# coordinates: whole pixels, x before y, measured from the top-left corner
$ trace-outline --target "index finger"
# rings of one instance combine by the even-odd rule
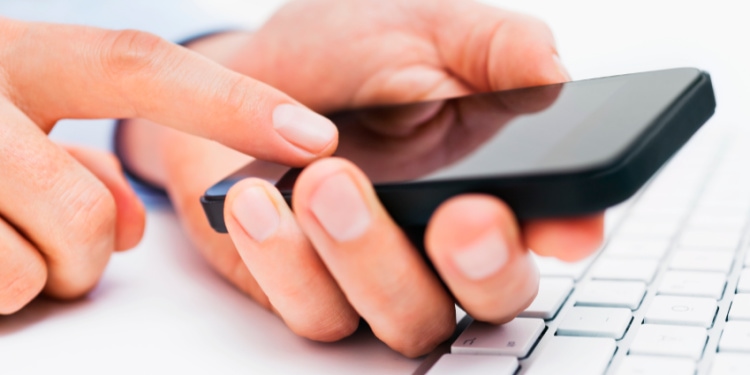
[[[193,134],[218,141],[235,149],[257,157],[293,165],[303,165],[318,157],[331,154],[337,145],[337,130],[329,120],[309,110],[285,94],[263,83],[229,70],[195,53],[150,34],[134,30],[114,31],[81,26],[29,23],[3,20],[2,35],[4,48],[0,55],[9,98],[47,132],[61,118],[123,118],[142,117]]]

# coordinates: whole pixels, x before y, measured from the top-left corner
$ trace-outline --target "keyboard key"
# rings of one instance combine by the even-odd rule
[[[741,271],[738,283],[736,290],[737,293],[750,293],[750,268],[746,268]]]
[[[691,358],[696,360],[701,357],[707,338],[707,329],[698,327],[688,327],[648,324],[643,324],[637,333],[630,347],[629,353],[635,355],[653,355]]]
[[[618,235],[629,237],[663,239],[668,239],[675,235],[679,227],[679,221],[675,220],[660,220],[652,215],[631,215],[625,219],[617,231]]]
[[[747,375],[750,368],[750,355],[735,353],[719,353],[715,356],[713,365],[711,370],[710,375]]]
[[[697,271],[714,271],[728,274],[733,263],[734,257],[734,252],[721,252],[706,250],[678,250],[673,253],[668,269],[678,270]]]
[[[713,321],[717,310],[717,301],[710,298],[680,297],[667,296],[655,296],[644,317],[645,324],[654,324],[687,325],[709,328],[713,325]]]
[[[656,239],[639,239],[615,238],[607,245],[604,251],[607,257],[639,258],[644,259],[654,259],[659,260],[663,258],[669,247],[669,241]]]
[[[541,277],[565,277],[577,280],[581,278],[598,254],[595,254],[583,260],[576,262],[564,262],[558,259],[551,257],[543,257],[531,253],[539,269]]]
[[[525,375],[554,375],[565,374],[588,375],[603,375],[607,368],[616,349],[615,340],[607,338],[593,338],[575,337],[555,336],[550,339],[527,369]]]
[[[732,302],[729,312],[728,316],[728,320],[750,320],[750,294],[736,294]]]
[[[509,355],[522,358],[527,355],[546,327],[542,319],[520,318],[515,319],[503,325],[493,325],[476,321],[471,323],[461,334],[452,345],[451,352],[455,354],[484,354]]]
[[[686,247],[701,248],[713,250],[724,250],[731,251],[735,250],[740,240],[741,232],[737,231],[721,231],[699,230],[690,230],[683,233],[678,243],[682,247]]]
[[[709,272],[673,271],[669,271],[665,273],[657,291],[659,295],[667,295],[706,297],[712,298],[717,300],[721,298],[726,284],[726,277],[723,273]]]
[[[694,375],[696,369],[696,365],[694,361],[686,358],[670,358],[646,356],[638,356],[628,355],[623,360],[619,368],[614,374],[617,375],[662,375],[666,374],[675,375]]]
[[[684,204],[676,205],[662,205],[658,204],[639,204],[634,207],[631,212],[636,215],[660,215],[671,216],[679,219],[683,217],[687,214],[689,210],[688,206]],[[647,202],[638,202],[641,203],[649,203]]]
[[[455,305],[456,319],[456,323],[458,324],[467,314],[464,310],[457,305]]]
[[[471,355],[465,354],[444,354],[432,367],[427,373],[427,375],[453,375],[457,374],[476,375],[492,374],[513,375],[516,371],[518,367],[518,362],[517,358],[509,356]]]
[[[625,259],[611,258],[607,257],[599,260],[593,267],[591,275],[593,279],[604,280],[614,280],[641,281],[647,283],[651,282],[657,270],[659,263],[655,260],[629,259]]]
[[[524,317],[550,319],[554,317],[562,306],[573,289],[573,280],[566,278],[541,277],[540,281],[539,290],[537,296],[528,308],[518,315]]]
[[[632,314],[630,310],[626,308],[581,307],[574,307],[564,316],[557,330],[557,335],[570,336],[605,337],[616,339],[622,338],[632,319]]]
[[[617,307],[624,307],[633,310],[638,308],[645,294],[645,284],[642,282],[618,281],[609,281],[591,280],[577,289],[575,306]]]
[[[696,208],[702,210],[710,210],[723,211],[727,213],[743,214],[747,212],[750,207],[750,202],[747,198],[747,193],[740,197],[739,196],[733,197],[723,196],[716,194],[718,195],[708,196],[704,195],[701,200],[697,205]]]
[[[714,210],[698,210],[693,212],[692,217],[688,220],[687,225],[688,230],[733,230],[740,231],[744,226],[747,219],[745,214],[718,214],[712,211]]]
[[[741,352],[750,354],[750,322],[740,321],[728,321],[725,326],[720,339],[718,350],[721,352]]]
[[[627,212],[631,202],[627,201],[620,204],[610,208],[606,210],[604,227],[605,237],[609,239],[609,234],[611,234],[617,227]]]

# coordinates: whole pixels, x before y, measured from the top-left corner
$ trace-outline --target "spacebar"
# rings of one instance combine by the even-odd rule
[[[524,375],[562,375],[566,374],[585,375],[600,375],[604,374],[616,349],[615,340],[607,338],[593,338],[553,336],[533,359]]]

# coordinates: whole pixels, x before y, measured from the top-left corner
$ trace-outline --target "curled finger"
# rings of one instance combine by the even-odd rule
[[[426,249],[436,268],[462,307],[475,319],[495,323],[503,323],[510,320],[528,306],[536,295],[539,279],[538,271],[522,241],[517,224],[511,211],[504,203],[493,197],[482,195],[466,195],[454,198],[441,205],[430,220],[425,239]]]

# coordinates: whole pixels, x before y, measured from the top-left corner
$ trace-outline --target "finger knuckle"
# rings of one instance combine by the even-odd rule
[[[447,320],[442,316],[433,316],[416,326],[407,327],[401,326],[397,331],[398,335],[389,340],[384,340],[390,347],[408,357],[413,358],[423,355],[431,351],[438,345],[448,339],[452,334],[455,328],[455,319]]]
[[[79,251],[83,249],[96,247],[103,241],[113,240],[117,214],[114,198],[108,189],[98,180],[91,181],[85,180],[76,182],[73,188],[69,189],[62,201],[69,208],[67,222],[67,227],[72,229],[68,233],[66,244],[72,251]]]
[[[3,276],[0,280],[0,315],[7,315],[15,313],[21,309],[31,301],[40,293],[44,286],[46,281],[46,271],[43,264],[31,262],[26,264],[8,269],[2,269]]]
[[[323,342],[332,342],[340,340],[351,335],[357,330],[359,323],[359,319],[354,317],[340,316],[333,314],[326,318],[314,320],[310,319],[304,322],[287,322],[287,324],[292,331],[299,336],[304,337],[311,340]]]
[[[417,357],[430,351],[451,336],[455,327],[455,317],[453,305],[438,305],[426,306],[422,304],[416,304],[407,308],[393,308],[387,314],[389,315],[385,322],[381,321],[378,326],[373,327],[377,332],[379,337],[393,349],[409,357]]]
[[[105,36],[104,48],[101,54],[102,65],[108,74],[114,76],[129,75],[136,74],[147,69],[160,57],[168,42],[157,36],[146,32],[135,30],[119,30],[108,32]]]
[[[228,113],[247,113],[249,108],[254,108],[259,106],[258,97],[253,93],[258,89],[258,85],[246,77],[239,75],[233,75],[227,78],[224,86],[228,89],[216,92],[217,98],[221,105],[216,108],[222,108],[222,111],[231,111]]]
[[[515,24],[511,31],[512,35],[525,35],[529,38],[533,38],[532,42],[527,43],[526,49],[544,55],[548,54],[550,51],[550,47],[553,51],[556,49],[555,45],[554,34],[549,25],[544,21],[533,16],[525,15],[521,19],[519,23]]]
[[[99,181],[80,181],[62,196],[60,203],[67,208],[59,222],[65,223],[63,232],[59,234],[59,238],[50,250],[50,261],[65,266],[50,276],[52,283],[48,292],[56,298],[65,299],[75,299],[84,295],[95,287],[104,269],[115,246],[116,206],[113,197],[107,188]]]
[[[537,295],[539,286],[539,276],[534,265],[528,266],[519,265],[517,268],[523,268],[527,270],[524,274],[514,275],[505,279],[502,287],[491,287],[475,296],[471,299],[463,302],[464,307],[469,314],[476,320],[494,324],[503,324],[508,322],[528,307],[533,301]]]

